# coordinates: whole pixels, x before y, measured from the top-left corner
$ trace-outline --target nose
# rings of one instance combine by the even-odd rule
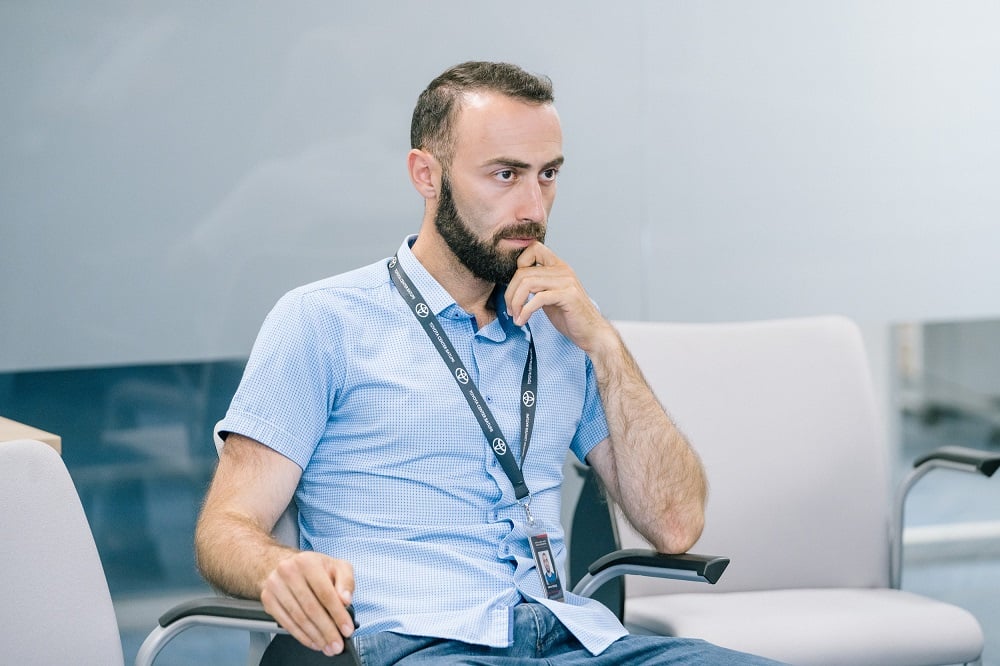
[[[518,220],[522,222],[529,222],[544,223],[547,215],[546,206],[546,200],[540,183],[535,180],[529,179],[525,179],[522,183],[522,189],[517,216]]]

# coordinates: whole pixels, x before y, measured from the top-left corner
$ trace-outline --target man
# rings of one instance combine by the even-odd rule
[[[561,129],[549,81],[507,64],[472,62],[453,67],[434,80],[419,98],[412,120],[409,176],[426,203],[419,234],[406,240],[392,259],[297,289],[282,297],[262,327],[237,394],[219,429],[226,443],[196,531],[197,561],[208,581],[235,595],[261,599],[265,607],[301,644],[327,655],[339,654],[354,631],[346,606],[352,602],[361,626],[353,640],[365,663],[510,663],[511,659],[553,658],[604,663],[759,663],[700,642],[630,636],[604,606],[563,591],[565,554],[559,507],[562,462],[568,448],[596,469],[610,495],[657,550],[679,554],[694,544],[702,531],[706,484],[699,459],[656,401],[614,328],[595,307],[571,269],[543,241],[563,159]],[[270,530],[293,496],[300,510],[301,550],[281,546],[270,537]],[[539,561],[554,559],[561,581],[539,576]]]

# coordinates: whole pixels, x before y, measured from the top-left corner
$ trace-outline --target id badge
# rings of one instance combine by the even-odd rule
[[[555,559],[552,553],[547,533],[537,530],[532,530],[529,534],[529,544],[534,557],[543,588],[548,599],[560,601],[564,600],[563,591],[556,567]]]

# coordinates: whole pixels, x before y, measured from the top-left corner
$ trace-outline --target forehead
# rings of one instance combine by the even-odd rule
[[[496,93],[465,93],[455,125],[454,144],[456,159],[488,160],[494,157],[518,158],[529,163],[537,161],[546,162],[561,156],[562,146],[562,133],[558,115],[553,105],[530,103]]]

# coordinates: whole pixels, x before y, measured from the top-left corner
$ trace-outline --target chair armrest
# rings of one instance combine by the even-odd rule
[[[288,633],[263,609],[261,602],[220,596],[196,598],[183,602],[173,607],[160,616],[158,624],[145,639],[138,652],[134,664],[138,666],[150,666],[165,645],[183,631],[196,626],[212,626],[236,629],[262,634]]]
[[[910,490],[921,478],[934,469],[948,469],[991,477],[1000,467],[1000,453],[960,446],[944,446],[916,459],[913,464],[913,468],[897,489],[894,505],[894,513],[891,538],[890,587],[898,590],[901,584],[902,566],[902,540],[905,518],[905,503]]]
[[[926,465],[933,467],[946,467],[963,471],[979,473],[991,478],[1000,466],[1000,453],[958,446],[945,446],[915,460],[913,464],[914,468],[920,468]]]
[[[622,549],[609,554],[599,559],[588,567],[588,572],[573,589],[574,594],[586,597],[590,596],[607,581],[620,576],[629,574],[672,579],[698,581],[714,584],[719,580],[730,562],[729,558],[686,553],[674,555],[670,555],[644,549]]]
[[[262,604],[258,601],[219,596],[210,596],[192,599],[178,604],[161,615],[158,622],[161,627],[167,627],[185,618],[194,617],[201,617],[268,622],[274,622],[273,618],[264,609]]]
[[[208,596],[193,599],[179,603],[161,615],[157,625],[142,644],[135,660],[135,666],[149,666],[164,646],[178,634],[194,626],[212,626],[242,630],[262,634],[288,634],[265,610],[259,601],[220,596]],[[353,606],[347,606],[356,629],[359,626],[355,617]]]

